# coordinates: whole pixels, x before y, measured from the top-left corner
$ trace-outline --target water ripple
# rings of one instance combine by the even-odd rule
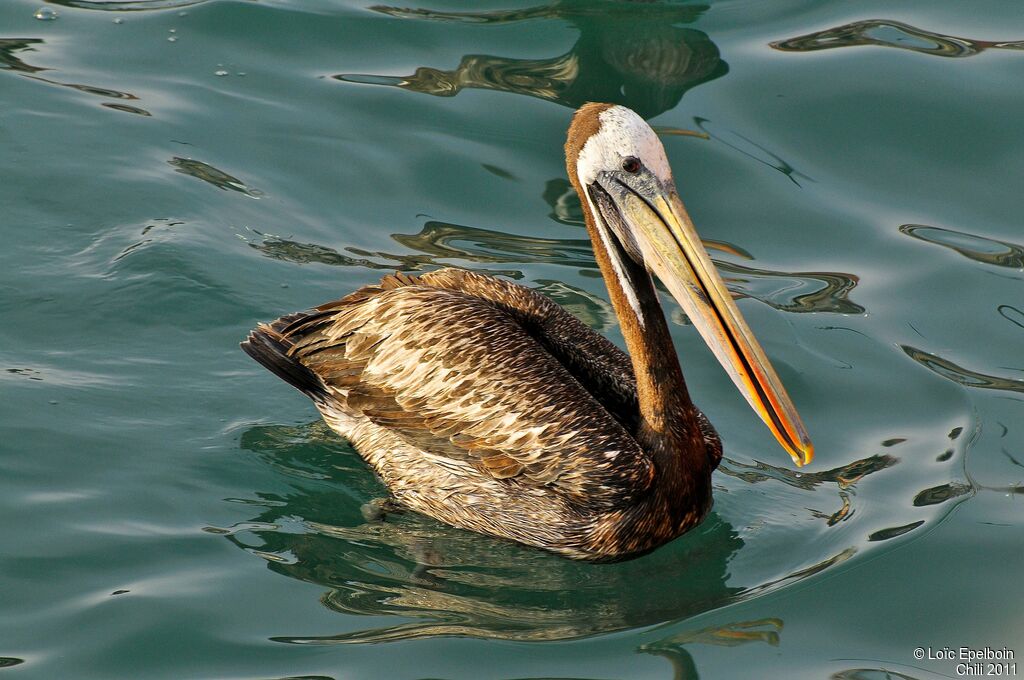
[[[209,0],[44,0],[49,3],[72,8],[93,10],[127,12],[133,11],[160,10],[182,8],[202,4]]]
[[[744,297],[753,297],[781,311],[799,313],[827,312],[841,314],[862,314],[867,310],[847,298],[860,280],[856,275],[837,272],[790,272],[759,269],[716,259],[716,264],[723,273],[737,275],[743,278],[727,277],[727,281],[736,285],[731,286]],[[764,284],[764,292],[757,291],[758,283]]]
[[[746,156],[782,174],[790,181],[798,187],[802,187],[801,180],[816,182],[813,178],[800,171],[787,161],[761,144],[733,130],[725,129],[715,132],[717,125],[708,119],[695,116],[693,120],[696,127],[709,137],[718,141]]]
[[[353,257],[326,246],[299,242],[250,230],[260,237],[260,241],[247,241],[251,247],[271,258],[300,264],[315,263],[337,266],[357,266],[380,270],[418,271],[437,266],[474,264],[537,263],[569,266],[588,271],[597,270],[590,241],[586,239],[561,239],[521,236],[498,231],[438,221],[428,221],[418,234],[391,234],[395,241],[417,252],[412,254],[400,254],[346,247]],[[781,311],[797,313],[863,314],[865,308],[848,299],[859,280],[857,276],[840,272],[789,272],[756,268],[716,258],[715,263],[724,274],[736,298],[751,297]],[[753,257],[741,247],[721,241],[702,240],[707,249],[745,258]],[[522,272],[471,267],[475,271],[523,279]]]
[[[868,537],[868,541],[874,542],[892,539],[903,535],[923,525],[925,520],[919,520],[905,525],[883,529],[871,533]]]
[[[174,167],[176,172],[190,176],[212,185],[222,190],[230,190],[257,199],[262,196],[262,192],[249,187],[241,180],[207,163],[193,159],[174,156],[167,163]]]
[[[15,52],[24,51],[34,51],[35,46],[43,43],[43,39],[33,38],[2,38],[0,42],[0,69],[9,70],[25,73],[37,73],[48,69],[31,65],[25,62],[15,55]]]
[[[897,48],[934,56],[959,58],[974,56],[988,49],[1024,50],[1024,41],[996,41],[975,40],[927,31],[901,22],[881,19],[858,21],[780,41],[769,43],[772,48],[782,51],[806,52],[845,47],[870,45]]]
[[[735,559],[754,534],[738,530],[715,512],[695,531],[642,559],[603,566],[601,570],[531,549],[452,528],[415,513],[390,510],[383,520],[367,521],[359,506],[387,494],[351,447],[334,437],[321,421],[302,426],[258,426],[243,432],[240,445],[278,468],[319,472],[328,485],[317,482],[282,493],[257,493],[262,510],[249,520],[216,531],[240,548],[264,558],[271,570],[328,588],[320,600],[326,607],[344,614],[402,617],[397,624],[330,635],[274,636],[277,642],[308,645],[374,643],[442,636],[455,636],[524,641],[577,639],[624,629],[670,622],[796,583],[848,561],[860,551],[854,543],[741,588],[731,584],[749,579]],[[761,482],[776,481],[809,494],[821,487],[833,487],[842,507],[838,512],[809,512],[846,537],[838,525],[853,517],[857,486],[872,475],[895,466],[900,460],[891,454],[877,454],[820,472],[799,472],[755,461],[752,465],[726,458],[719,471],[743,484],[726,492]],[[778,631],[771,622],[737,622],[723,627],[673,635],[639,648],[644,652],[673,654],[672,650],[687,640],[726,644],[727,640],[771,643]],[[868,543],[895,538],[926,524],[922,518],[898,526],[876,529],[861,538]],[[350,503],[331,502],[339,493],[351,497]],[[680,586],[679,565],[685,563],[687,577]],[[902,438],[889,438],[883,445],[896,446]],[[955,440],[964,429],[956,428],[949,437]]]
[[[1009,242],[1001,241],[956,230],[918,224],[904,224],[899,227],[899,232],[917,239],[953,250],[970,259],[985,264],[1017,269],[1024,268],[1024,246]]]
[[[398,18],[474,24],[506,24],[537,19],[570,19],[583,17],[610,18],[634,18],[638,17],[665,22],[692,23],[708,9],[708,5],[699,4],[651,3],[626,4],[612,0],[556,0],[549,4],[520,9],[467,12],[447,11],[379,5],[371,6],[370,10]]]
[[[51,69],[30,65],[14,54],[20,51],[34,51],[37,45],[44,45],[44,40],[33,38],[24,39],[0,39],[0,70],[10,70],[25,78],[50,85],[68,88],[96,96],[121,100],[139,100],[139,97],[131,93],[114,89],[79,83],[69,83],[39,75],[40,73]],[[149,112],[137,106],[121,103],[103,103],[102,106],[116,110],[146,116],[152,116]]]
[[[350,83],[389,86],[435,96],[451,97],[466,89],[483,89],[540,98],[575,109],[588,101],[603,101],[628,105],[647,119],[675,107],[687,90],[724,75],[729,70],[714,42],[704,32],[679,25],[694,22],[707,8],[702,5],[597,3],[565,0],[548,5],[520,10],[480,12],[439,12],[430,10],[375,6],[370,9],[399,18],[478,24],[511,24],[530,19],[566,19],[580,32],[577,42],[568,52],[549,57],[530,59],[478,54],[465,54],[456,68],[447,70],[422,65],[406,76],[350,73],[334,75],[335,79]]]
[[[1010,305],[1003,304],[997,307],[997,312],[1005,319],[1011,323],[1023,329],[1024,329],[1024,312]]]
[[[963,386],[983,389],[1002,390],[1014,392],[1024,392],[1024,380],[995,376],[972,370],[959,365],[952,361],[909,345],[900,345],[901,349],[911,358],[926,368],[939,375]]]

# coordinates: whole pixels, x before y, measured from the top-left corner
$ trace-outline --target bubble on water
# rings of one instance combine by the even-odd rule
[[[124,19],[119,17],[113,20],[113,24],[114,23],[119,25],[124,23]]]
[[[240,77],[242,77],[246,76],[246,72],[237,72],[236,75]]]
[[[229,75],[229,71],[221,69],[216,71],[215,70],[215,75],[220,77],[227,76]]]
[[[34,16],[37,20],[48,21],[56,20],[59,16],[57,11],[48,7],[43,7],[36,10]]]
[[[178,13],[179,18],[180,17],[185,17],[189,14],[188,13],[187,11],[182,11]]]
[[[179,39],[175,36],[171,36],[167,38],[168,43],[169,42],[175,42]]]
[[[176,33],[176,29],[174,28],[170,28],[168,32],[172,34]]]

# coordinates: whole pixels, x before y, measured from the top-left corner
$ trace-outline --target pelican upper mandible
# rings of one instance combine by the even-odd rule
[[[707,254],[678,195],[662,144],[647,123],[627,107],[590,103],[575,112],[565,146],[567,173],[583,204],[587,229],[625,339],[628,355],[540,293],[508,281],[459,269],[443,269],[418,275],[392,274],[339,300],[258,326],[241,345],[250,356],[311,398],[331,428],[347,439],[381,478],[398,504],[459,527],[545,549],[570,558],[603,561],[626,559],[654,549],[700,523],[712,505],[711,475],[723,453],[718,434],[689,396],[651,275],[666,285],[741,392],[798,466],[810,462],[814,450],[794,406]]]

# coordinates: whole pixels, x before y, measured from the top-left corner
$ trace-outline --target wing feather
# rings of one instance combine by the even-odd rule
[[[318,376],[344,411],[366,417],[432,455],[470,464],[493,478],[534,486],[551,485],[573,498],[613,502],[646,490],[653,479],[653,463],[624,427],[551,351],[551,340],[543,336],[544,327],[562,328],[575,322],[594,338],[585,338],[601,351],[616,353],[604,382],[621,383],[632,375],[622,376],[624,355],[557,305],[524,288],[496,280],[505,296],[513,285],[531,304],[508,305],[469,291],[431,285],[430,275],[386,277],[380,286],[363,288],[347,298],[323,305],[304,317],[290,320],[280,333],[291,344],[288,354]],[[454,270],[431,273],[439,280]]]

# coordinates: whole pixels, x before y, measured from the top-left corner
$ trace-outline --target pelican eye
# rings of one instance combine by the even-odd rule
[[[623,159],[621,166],[623,171],[632,174],[638,174],[642,167],[642,163],[638,158],[631,156]]]

